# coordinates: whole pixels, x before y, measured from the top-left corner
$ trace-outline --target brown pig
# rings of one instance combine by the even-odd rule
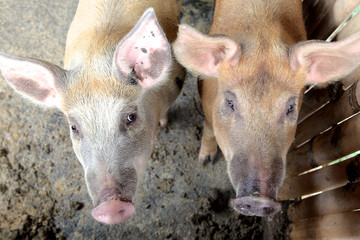
[[[46,107],[55,107],[61,110],[68,119],[74,151],[84,169],[86,185],[94,205],[92,216],[98,221],[109,224],[121,223],[131,217],[135,210],[133,200],[138,180],[142,173],[151,154],[158,124],[167,125],[167,110],[177,97],[181,89],[184,77],[184,70],[172,57],[170,41],[175,40],[180,12],[181,1],[175,0],[164,1],[156,0],[133,1],[127,0],[110,0],[106,1],[92,0],[80,0],[75,17],[70,27],[67,37],[64,68],[55,65],[42,60],[16,57],[0,54],[0,70],[7,82],[19,93],[34,102]]]
[[[286,155],[294,137],[302,96],[302,90],[306,83],[317,83],[337,79],[349,73],[360,64],[360,35],[353,36],[340,42],[328,43],[321,41],[307,41],[302,16],[302,0],[279,0],[269,1],[247,0],[216,0],[213,22],[209,35],[205,35],[186,25],[180,25],[178,37],[173,46],[176,59],[190,71],[200,75],[198,85],[205,117],[199,160],[202,163],[215,157],[218,145],[227,161],[227,171],[236,193],[236,198],[232,200],[232,207],[240,213],[247,215],[266,216],[276,213],[282,206],[276,201],[278,191],[284,179]]]

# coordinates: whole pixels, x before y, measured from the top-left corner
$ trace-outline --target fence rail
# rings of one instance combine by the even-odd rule
[[[311,87],[306,91],[298,120],[298,125],[295,139],[287,156],[287,174],[278,196],[279,200],[296,200],[289,206],[287,214],[290,221],[287,230],[287,236],[291,239],[360,239],[360,154],[356,154],[360,149],[360,67],[349,76],[331,84]],[[324,40],[360,5],[360,0],[303,0],[304,17],[309,39],[320,39]],[[357,14],[343,29],[338,35],[339,40],[347,37],[353,33],[360,31],[360,14]],[[349,155],[353,156],[346,159]]]

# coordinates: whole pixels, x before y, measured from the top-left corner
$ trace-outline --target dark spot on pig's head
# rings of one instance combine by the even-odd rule
[[[145,48],[141,48],[141,50],[143,53],[147,53],[147,50]]]

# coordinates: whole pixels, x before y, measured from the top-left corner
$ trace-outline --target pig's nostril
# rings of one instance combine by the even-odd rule
[[[275,209],[271,207],[264,207],[263,209],[264,215],[272,215],[270,214],[274,213],[274,211]]]
[[[105,202],[104,202],[92,210],[92,214],[94,218],[98,221],[109,224],[115,224],[124,222],[132,216],[135,211],[135,207],[132,203],[120,201],[121,200],[110,200]]]
[[[281,204],[266,197],[254,196],[244,196],[246,197],[241,197],[233,200],[232,202],[232,206],[233,206],[235,210],[242,214],[247,215],[264,216],[268,216],[277,212],[281,208]]]
[[[246,210],[246,211],[251,209],[251,206],[247,204],[240,204],[239,203],[238,208],[242,210]]]

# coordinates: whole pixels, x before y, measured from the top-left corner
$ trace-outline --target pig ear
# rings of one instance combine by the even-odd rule
[[[138,84],[145,88],[150,87],[159,82],[167,76],[168,70],[171,63],[171,47],[163,31],[156,18],[155,11],[150,7],[143,15],[139,21],[135,26],[119,43],[115,52],[114,63],[119,78],[124,79],[129,83],[134,84]]]
[[[239,45],[233,40],[227,37],[220,36],[218,37],[212,37],[204,35],[188,25],[180,25],[177,39],[173,45],[174,53],[179,62],[189,70],[198,74],[204,74],[210,76],[217,76],[219,63],[226,61],[233,66],[238,63],[241,55],[241,50]]]
[[[60,101],[59,90],[64,86],[65,72],[66,71],[57,66],[40,60],[8,56],[0,53],[0,69],[2,74],[11,87],[23,96],[31,100],[36,103],[49,107],[59,107]]]
[[[318,83],[330,80],[335,80],[345,76],[353,71],[360,63],[360,34],[355,35],[342,41],[334,42],[330,43],[321,41],[308,41],[297,44],[290,49],[290,66],[293,71],[296,71],[300,69],[305,69],[306,73],[306,83]]]

